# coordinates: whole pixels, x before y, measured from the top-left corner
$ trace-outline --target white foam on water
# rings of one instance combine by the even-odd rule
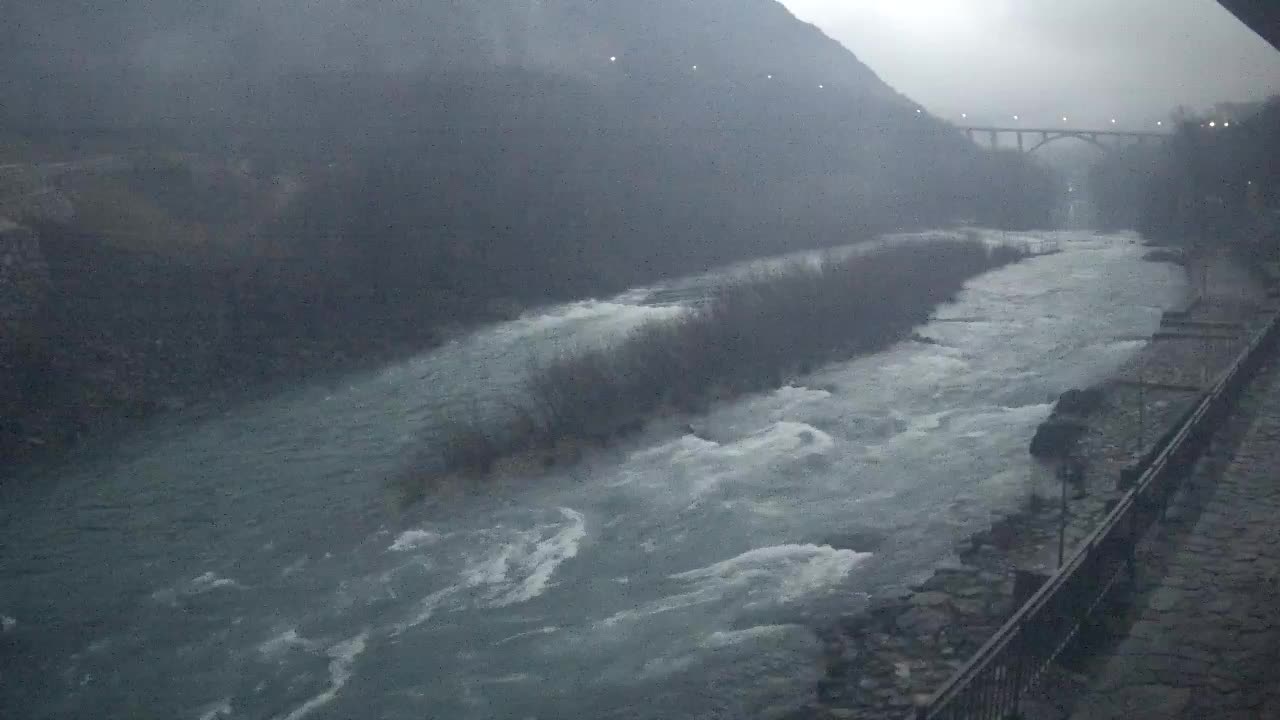
[[[893,387],[899,383],[909,385],[944,385],[968,374],[972,368],[971,364],[961,356],[960,351],[953,348],[937,346],[928,346],[912,354],[898,362],[883,366],[877,374],[891,381],[887,387]]]
[[[413,612],[406,620],[396,623],[392,627],[392,636],[399,635],[430,620],[441,606],[449,597],[462,590],[464,588],[454,585],[430,594],[417,603]]]
[[[224,698],[200,709],[198,717],[199,720],[217,720],[217,718],[231,717],[233,714],[233,707],[230,698]]]
[[[13,617],[6,615],[0,615],[0,629],[5,633],[11,632],[17,627],[18,621]]]
[[[287,566],[281,569],[280,573],[282,577],[289,577],[301,571],[309,562],[310,557],[304,556]]]
[[[572,303],[551,309],[528,312],[517,319],[499,326],[495,330],[501,335],[520,337],[550,334],[567,326],[606,321],[611,331],[622,334],[647,322],[673,319],[686,313],[688,309],[681,306],[651,306],[612,301],[588,300]]]
[[[528,601],[544,593],[552,576],[562,563],[576,556],[581,542],[587,536],[584,515],[568,508],[559,508],[570,523],[547,539],[536,544],[529,553],[518,556],[509,556],[521,570],[527,571],[526,576],[513,587],[493,601],[493,607],[501,607]]]
[[[547,626],[537,629],[513,635],[493,643],[494,646],[499,646],[517,640],[525,638],[543,635],[548,635],[557,632],[560,628],[556,626]]]
[[[389,551],[398,552],[403,552],[411,550],[438,542],[443,536],[431,531],[419,529],[403,531],[388,548]]]
[[[729,589],[762,584],[772,585],[765,592],[772,600],[784,603],[828,588],[843,580],[856,565],[868,558],[872,554],[815,545],[780,545],[752,550],[713,565],[673,575],[673,579],[690,581],[705,589],[721,593]]]
[[[830,454],[836,444],[832,437],[812,425],[790,421],[779,421],[734,441],[716,442],[693,436],[687,436],[630,455],[618,481],[611,484],[616,487],[643,479],[667,492],[671,482],[667,470],[675,470],[678,476],[686,479],[694,498],[706,495],[720,484],[771,472],[777,464]],[[664,470],[655,474],[655,465]]]
[[[768,640],[774,640],[797,629],[795,625],[762,625],[740,630],[730,631],[716,631],[707,636],[701,643],[703,647],[711,649],[718,649],[740,645],[746,643]]]
[[[354,637],[330,647],[326,653],[330,658],[329,668],[330,682],[329,688],[309,699],[286,715],[276,716],[276,720],[300,720],[333,700],[352,677],[352,666],[355,660],[366,649],[369,632],[365,631]]]
[[[762,456],[771,456],[778,457],[820,455],[830,452],[834,447],[834,441],[830,435],[808,424],[788,421],[779,421],[761,431],[721,448],[720,451],[724,456],[737,458],[746,457],[758,459]]]
[[[701,497],[726,481],[732,482],[770,472],[775,465],[811,457],[829,455],[836,445],[830,435],[806,423],[781,421],[740,439],[717,445],[704,446],[696,450],[691,448],[670,458],[673,465],[685,465],[683,470],[696,497]]]
[[[872,554],[823,546],[798,544],[773,546],[755,549],[709,566],[671,575],[671,579],[684,582],[690,586],[689,591],[652,601],[637,608],[619,612],[601,621],[600,625],[609,626],[696,605],[721,602],[729,598],[738,599],[747,610],[778,606],[809,597],[830,589],[842,582],[857,565],[869,558]]]
[[[679,656],[654,658],[646,661],[640,669],[640,677],[647,681],[668,677],[680,673],[684,673],[694,666],[698,659],[693,653]]]
[[[245,590],[245,587],[233,579],[220,577],[211,570],[189,580],[178,583],[173,586],[154,591],[150,596],[152,600],[169,605],[176,605],[180,596],[191,596],[200,595],[221,589],[232,589]]]
[[[774,499],[759,500],[753,499],[726,500],[720,505],[729,510],[744,509],[753,514],[762,517],[785,517],[793,508],[792,504]]]
[[[718,601],[722,596],[711,593],[702,593],[692,592],[667,597],[647,603],[638,608],[620,611],[598,622],[597,626],[612,627],[624,622],[639,620],[647,617],[685,608]]]
[[[668,442],[634,452],[628,457],[628,463],[644,463],[654,460],[666,459],[672,461],[679,461],[691,459],[720,447],[719,443],[691,434],[687,434]]]
[[[207,572],[189,581],[188,594],[201,594],[221,588],[236,588],[243,589],[244,586],[233,579],[220,577],[215,572]]]
[[[798,408],[807,404],[817,402],[831,398],[832,394],[828,391],[824,390],[792,385],[787,385],[773,392],[769,399],[776,403],[772,415],[779,418],[794,412]]]
[[[526,673],[514,673],[509,675],[489,678],[480,678],[476,681],[481,684],[510,684],[531,681],[535,677]]]
[[[939,412],[917,416],[909,420],[907,431],[903,434],[914,435],[926,434],[934,430],[940,429],[945,421],[952,411],[948,410],[944,410]]]
[[[529,601],[540,596],[547,590],[556,571],[563,563],[577,555],[581,543],[587,536],[585,517],[571,508],[562,507],[557,509],[564,519],[564,523],[539,525],[527,530],[512,531],[499,528],[477,533],[491,546],[478,557],[469,559],[458,573],[459,583],[434,592],[422,599],[408,617],[392,626],[392,635],[398,635],[429,620],[438,612],[444,610],[462,610],[470,607],[501,608]]]
[[[316,652],[319,648],[318,644],[299,635],[296,628],[291,628],[259,644],[256,650],[267,659],[275,659],[288,650],[297,647]]]

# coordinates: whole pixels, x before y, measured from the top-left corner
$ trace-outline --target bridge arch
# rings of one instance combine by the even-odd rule
[[[990,135],[992,149],[999,147],[999,137],[1011,135],[1016,138],[1018,151],[1029,153],[1037,150],[1050,143],[1067,138],[1075,138],[1093,145],[1107,154],[1112,154],[1118,151],[1118,147],[1103,142],[1101,138],[1115,138],[1119,144],[1127,139],[1136,141],[1139,145],[1148,141],[1160,142],[1167,141],[1172,135],[1168,133],[1128,130],[1040,127],[987,127],[963,126],[959,128],[973,141],[977,135]],[[1028,150],[1028,141],[1035,142]]]
[[[1056,141],[1066,139],[1078,139],[1094,146],[1107,154],[1111,154],[1115,153],[1115,148],[1102,143],[1096,136],[1090,133],[1063,132],[1054,134],[1050,133],[1046,133],[1040,141],[1029,148],[1025,153],[1030,154],[1047,145]]]

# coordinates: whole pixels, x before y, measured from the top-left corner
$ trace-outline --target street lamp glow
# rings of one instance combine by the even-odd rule
[[[1018,115],[1014,115],[1013,118],[1014,121],[1018,121],[1020,120],[1020,116]]]
[[[615,56],[611,56],[609,59],[611,63],[616,63],[617,61],[617,57]]]
[[[692,70],[696,71],[698,70],[698,66],[697,65],[693,65],[692,68]]]
[[[1211,121],[1208,123],[1210,128],[1212,128],[1216,127],[1216,121]]]
[[[1067,116],[1063,116],[1062,118],[1062,122],[1064,123],[1068,122],[1068,118]]]
[[[961,117],[963,118],[961,119],[967,119],[968,116],[967,113],[962,113]]]
[[[1111,124],[1115,124],[1117,123],[1117,119],[1113,118],[1110,120]]]
[[[1224,129],[1226,127],[1230,127],[1230,123],[1229,121],[1225,121],[1223,125]]]
[[[1163,126],[1163,121],[1157,121],[1157,126]]]

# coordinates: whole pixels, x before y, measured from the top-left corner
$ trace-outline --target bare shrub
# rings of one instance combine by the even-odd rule
[[[646,418],[665,411],[695,409],[708,402],[716,388],[742,393],[780,386],[786,374],[837,359],[875,351],[908,336],[912,328],[926,321],[937,305],[955,297],[969,277],[1026,258],[1028,251],[1017,247],[989,247],[976,238],[928,243],[906,244],[816,265],[802,262],[733,281],[719,288],[705,305],[673,321],[648,323],[609,347],[563,355],[532,370],[524,388],[527,402],[505,426],[487,429],[465,421],[447,433],[439,451],[446,472],[487,473],[498,458],[540,449],[548,451],[567,441],[604,442],[637,426]]]

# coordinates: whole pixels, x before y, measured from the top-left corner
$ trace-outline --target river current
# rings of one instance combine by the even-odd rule
[[[1181,270],[1145,261],[1133,236],[1060,233],[1016,237],[1060,241],[1062,251],[977,277],[911,339],[880,353],[825,367],[776,390],[719,404],[703,415],[655,421],[641,434],[548,477],[500,477],[478,491],[449,493],[400,511],[386,484],[451,415],[499,406],[537,357],[619,337],[640,323],[679,315],[722,273],[528,313],[380,371],[278,394],[210,417],[171,415],[106,448],[79,452],[0,490],[0,716],[19,718],[443,718],[625,718],[630,720],[752,717],[809,699],[820,666],[813,628],[923,577],[948,558],[954,544],[1027,498],[1028,440],[1060,392],[1101,380],[1129,358],[1158,326],[1161,311],[1187,292]]]

